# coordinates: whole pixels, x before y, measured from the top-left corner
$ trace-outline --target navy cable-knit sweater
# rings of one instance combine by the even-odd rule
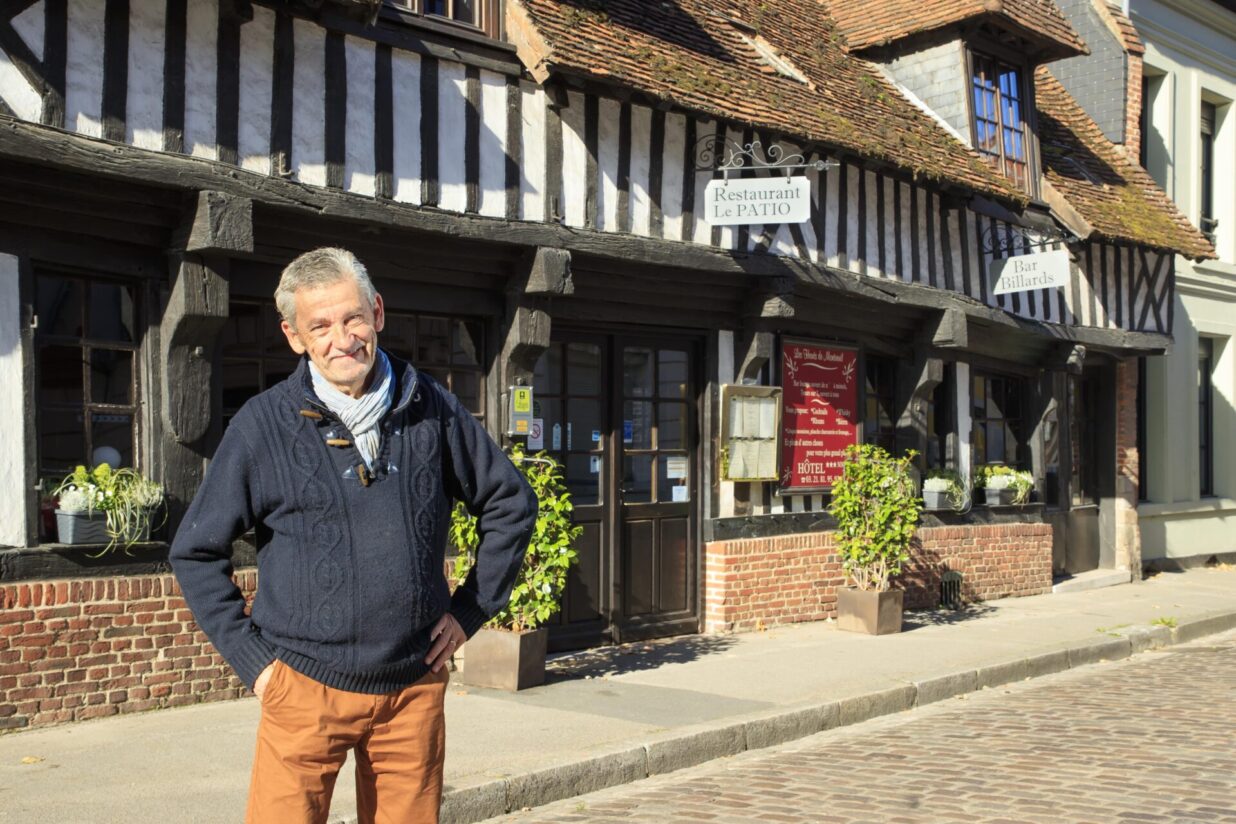
[[[176,535],[170,553],[173,569],[197,622],[244,682],[252,686],[261,671],[276,658],[320,683],[343,690],[377,694],[405,687],[425,675],[430,628],[449,609],[470,637],[507,602],[535,521],[538,501],[520,473],[468,411],[443,387],[405,362],[390,356],[397,384],[392,405],[380,424],[381,442],[369,473],[346,428],[314,395],[306,358],[289,378],[247,402],[233,418]],[[452,499],[462,500],[479,519],[481,539],[475,568],[451,596],[443,569]],[[259,586],[250,617],[245,614],[243,596],[232,580],[232,541],[252,527],[256,531]],[[327,439],[350,442],[345,446],[327,445]]]

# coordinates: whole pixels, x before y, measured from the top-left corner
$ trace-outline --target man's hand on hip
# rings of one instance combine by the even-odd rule
[[[273,662],[265,667],[256,679],[253,689],[254,694],[260,699],[263,695],[267,685],[272,675],[275,664]]]
[[[467,638],[466,634],[456,619],[448,612],[441,617],[431,631],[431,637],[432,645],[425,660],[435,674],[446,663],[459,646],[466,642]]]

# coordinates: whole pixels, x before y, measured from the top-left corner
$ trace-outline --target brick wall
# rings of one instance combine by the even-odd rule
[[[836,589],[846,584],[830,531],[763,538],[713,542],[705,545],[705,628],[706,632],[752,630],[777,624],[819,620],[835,616]],[[919,529],[909,566],[895,583],[906,590],[906,608],[938,606],[940,575],[950,569],[964,575],[963,594],[968,602],[1047,593],[1051,587],[1052,530],[1049,524],[1017,524],[946,526]]]
[[[171,574],[119,578],[25,582],[0,586],[0,730],[27,727],[240,697],[246,689],[197,627]],[[256,589],[256,571],[242,571],[235,578],[248,600]]]

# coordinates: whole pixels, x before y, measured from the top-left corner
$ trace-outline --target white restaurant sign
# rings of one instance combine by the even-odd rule
[[[738,225],[792,223],[801,223],[810,220],[811,184],[806,176],[794,176],[787,178],[740,179],[714,179],[707,184],[705,192],[706,220],[710,225]]]
[[[1039,253],[1018,256],[992,261],[989,270],[992,294],[997,295],[1030,290],[1067,286],[1070,281],[1070,258],[1067,250],[1053,250]]]

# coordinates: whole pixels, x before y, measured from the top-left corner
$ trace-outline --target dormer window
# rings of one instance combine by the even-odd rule
[[[979,53],[971,53],[974,147],[1018,187],[1026,191],[1031,191],[1030,163],[1025,121],[1026,99],[1023,73],[1015,66]]]
[[[499,0],[386,0],[388,5],[420,15],[430,20],[446,21],[475,29],[492,38],[498,38],[501,32],[500,7]]]

